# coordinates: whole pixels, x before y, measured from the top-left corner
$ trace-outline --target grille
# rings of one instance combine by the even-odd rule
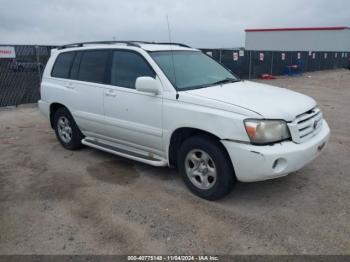
[[[290,127],[291,127],[292,138],[294,142],[301,143],[307,140],[312,137],[320,131],[322,124],[322,113],[318,107],[316,107],[302,114],[297,116],[296,119]]]

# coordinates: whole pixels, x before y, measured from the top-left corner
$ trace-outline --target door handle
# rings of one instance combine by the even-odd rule
[[[68,83],[66,86],[66,88],[70,89],[74,89],[74,85],[72,83]]]
[[[105,92],[105,96],[116,97],[116,93],[114,91],[110,90],[109,90]]]

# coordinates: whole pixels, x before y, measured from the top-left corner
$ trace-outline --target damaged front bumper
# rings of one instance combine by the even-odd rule
[[[232,161],[236,176],[239,181],[246,182],[260,181],[279,177],[287,175],[287,174],[298,170],[316,158],[321,152],[327,143],[330,135],[330,130],[327,122],[323,120],[322,130],[313,137],[302,143],[298,144],[291,141],[287,141],[271,145],[259,146],[245,143],[241,143],[227,140],[220,140],[227,150]]]

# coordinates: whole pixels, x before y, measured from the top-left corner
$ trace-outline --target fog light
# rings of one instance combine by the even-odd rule
[[[277,159],[273,162],[272,169],[276,172],[274,173],[279,173],[283,171],[286,168],[287,164],[287,160],[283,158],[279,158]]]

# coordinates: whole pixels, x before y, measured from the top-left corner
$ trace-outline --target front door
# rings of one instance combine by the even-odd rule
[[[104,88],[104,107],[106,128],[106,132],[109,137],[120,143],[138,148],[155,152],[162,150],[162,94],[157,95],[136,91],[135,86],[136,78],[142,76],[156,77],[154,71],[143,57],[139,53],[125,50],[115,50],[112,55],[110,79],[110,86]]]

